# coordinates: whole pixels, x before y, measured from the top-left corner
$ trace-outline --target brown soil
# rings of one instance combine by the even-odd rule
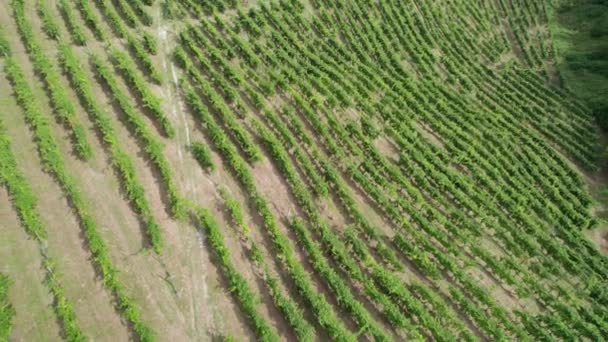
[[[399,151],[390,143],[386,137],[382,136],[380,136],[373,141],[375,147],[386,157],[396,162],[399,158]]]

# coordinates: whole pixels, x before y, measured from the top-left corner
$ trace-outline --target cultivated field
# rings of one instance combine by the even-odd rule
[[[562,86],[548,22],[552,7],[545,0],[0,0],[0,341],[246,341],[531,340],[604,340],[608,338],[608,240],[600,189],[607,183],[600,170],[602,139],[590,110]]]

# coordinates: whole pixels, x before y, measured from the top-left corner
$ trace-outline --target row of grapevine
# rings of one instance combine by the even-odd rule
[[[334,234],[328,224],[320,220],[320,215],[313,204],[311,196],[305,189],[303,183],[299,180],[294,168],[289,161],[287,155],[280,142],[269,131],[262,128],[260,123],[256,124],[260,136],[265,142],[271,154],[293,189],[294,194],[304,211],[310,219],[312,224],[318,228],[322,241],[326,244],[336,262],[344,267],[354,279],[362,282],[365,286],[367,294],[383,308],[383,314],[394,324],[399,327],[412,329],[406,318],[402,316],[390,301],[386,299],[370,281],[352,261],[347,254],[344,246]],[[319,248],[310,247],[315,244],[310,241],[308,236],[303,236],[301,223],[296,220],[292,226],[298,230],[305,248],[310,256],[315,267],[323,274],[328,272],[328,279],[330,286],[343,290],[338,291],[338,296],[343,295],[345,285],[331,277],[333,271],[328,269],[327,262],[318,252]],[[364,321],[366,326],[373,327],[372,323],[365,322],[370,319],[363,313],[355,311],[351,313],[357,318]],[[356,305],[349,310],[358,310]],[[384,337],[375,335],[379,340]]]
[[[97,55],[91,55],[91,61],[94,67],[96,73],[108,88],[112,96],[118,104],[125,115],[132,128],[131,130],[133,134],[144,143],[146,153],[159,172],[169,199],[169,208],[173,217],[178,218],[184,218],[186,214],[184,201],[181,196],[173,179],[172,172],[168,162],[163,154],[163,145],[152,132],[143,120],[142,115],[135,108],[130,100],[120,88],[109,66]]]
[[[88,141],[86,130],[77,117],[74,107],[61,81],[61,77],[55,69],[45,53],[40,46],[36,39],[29,23],[26,17],[23,1],[11,1],[11,4],[19,32],[34,66],[35,71],[40,74],[47,87],[56,114],[59,120],[69,128],[73,141],[74,149],[78,156],[84,160],[90,159],[92,155],[91,147]],[[49,9],[42,7],[45,11]],[[45,14],[50,17],[49,12]]]
[[[145,191],[136,174],[134,163],[129,155],[124,151],[112,125],[110,118],[99,105],[88,76],[84,71],[77,56],[73,52],[69,45],[63,44],[60,48],[60,62],[63,69],[84,105],[86,110],[95,126],[103,138],[104,143],[108,146],[112,162],[115,167],[123,189],[146,229],[147,236],[152,247],[159,254],[162,248],[162,241],[160,227],[146,198]]]
[[[97,41],[105,41],[106,37],[106,33],[101,26],[101,22],[94,9],[94,7],[92,7],[92,3],[87,0],[76,0],[75,5],[79,12],[80,12],[81,16],[84,21],[86,26],[90,29]]]
[[[203,143],[195,141],[191,143],[191,150],[194,157],[199,164],[202,168],[208,170],[213,171],[215,167],[211,157],[211,153],[207,145]]]
[[[15,156],[11,150],[11,142],[5,131],[4,123],[0,119],[0,185],[5,186],[20,220],[26,233],[36,241],[40,249],[46,271],[45,281],[54,299],[53,307],[61,324],[63,333],[68,341],[83,341],[85,337],[77,324],[72,302],[65,297],[63,288],[56,276],[56,270],[53,265],[53,260],[44,252],[47,234],[37,209],[37,197],[18,167]],[[10,334],[10,321],[12,309],[6,302],[8,279],[5,275],[0,275],[0,324],[0,339],[7,340]],[[4,57],[10,57],[9,53]]]
[[[196,93],[185,84],[181,84],[186,94],[186,101],[196,117],[206,124],[206,129],[214,146],[222,155],[232,173],[249,196],[259,214],[263,219],[263,225],[272,237],[276,252],[285,266],[285,270],[289,275],[298,291],[315,314],[320,325],[327,330],[328,334],[333,338],[341,340],[355,340],[336,316],[332,308],[323,295],[317,293],[313,286],[309,275],[304,269],[295,255],[291,243],[281,232],[266,200],[257,192],[252,175],[245,162],[238,154],[235,148],[222,130],[213,119],[207,108],[202,102]]]
[[[575,177],[575,179],[576,179],[576,178]]]
[[[66,0],[60,0],[57,5],[62,17],[65,24],[72,38],[73,43],[77,45],[82,46],[86,45],[87,39],[85,35],[84,30],[80,25],[77,20],[76,15],[73,8],[71,3]]]
[[[69,175],[64,162],[63,156],[57,144],[55,136],[47,121],[46,117],[40,111],[38,102],[35,97],[18,64],[13,59],[9,58],[5,60],[5,71],[14,91],[18,103],[23,110],[25,119],[32,130],[40,157],[45,168],[56,180],[62,189],[66,197],[73,207],[80,223],[87,246],[92,255],[92,260],[102,279],[106,289],[114,295],[117,309],[126,321],[132,325],[135,334],[141,341],[148,341],[153,340],[153,331],[142,319],[139,309],[133,300],[127,293],[124,286],[117,277],[118,271],[110,260],[106,244],[99,234],[97,225],[91,214],[91,208],[84,198],[75,180]]]
[[[509,98],[508,102],[500,103],[509,109],[509,113],[525,112],[537,116],[545,111],[552,111],[552,107],[546,107],[542,109],[538,108],[537,102],[541,104],[545,97],[536,97],[534,102],[530,103],[529,99],[530,97],[525,94],[532,89],[521,87],[519,82],[511,82],[503,76],[497,75],[499,77],[487,78],[486,75],[492,70],[476,64],[454,64],[451,59],[447,59],[446,64],[451,71],[456,71],[462,78],[467,79],[472,85],[482,80],[491,84],[501,84],[494,89],[503,89],[508,91],[496,92],[484,92],[482,95],[497,98]],[[589,158],[585,156],[590,150],[575,151],[571,148],[582,142],[588,144],[592,142],[592,139],[577,141],[572,141],[569,136],[573,133],[584,133],[590,130],[575,130],[569,134],[561,134],[561,139],[554,139],[556,143],[576,156],[582,158],[587,164]],[[446,46],[447,49],[456,51],[453,55],[454,60],[470,59],[460,46],[444,40],[438,40],[437,42]],[[552,135],[552,131],[558,129],[564,129],[569,130],[574,127],[563,127],[550,123],[555,126],[550,130],[543,126],[537,124],[541,121],[532,120],[531,123],[544,134]],[[478,75],[471,77],[458,71],[464,65],[470,66]],[[511,96],[510,91],[515,90],[519,93],[523,92],[524,97]],[[509,102],[513,103],[520,103],[520,106],[512,106]],[[587,115],[586,125],[590,124]],[[531,113],[530,109],[535,110],[534,114]],[[475,44],[467,42],[468,46]],[[562,120],[556,120],[555,123],[559,123]],[[526,105],[522,103],[528,101]]]
[[[117,90],[115,81],[106,65],[101,60],[98,56],[93,55],[91,58],[96,72],[112,92]],[[133,65],[126,63],[133,63],[129,60],[118,60],[125,56],[118,49],[114,49],[111,57],[115,57],[114,62],[116,62],[117,69],[126,70],[125,66]],[[125,97],[116,96],[117,100],[122,109],[130,114],[135,115],[133,107],[127,104]],[[254,298],[252,297],[252,293],[243,293],[243,296],[238,296],[245,301],[244,302],[245,308],[251,310],[254,304]],[[291,307],[291,312],[294,314],[293,307],[288,305],[290,301],[287,298],[277,295],[277,301],[280,301],[289,311]],[[243,281],[236,281],[235,286],[236,287],[245,289],[244,279],[240,279]],[[67,46],[62,46],[62,60],[65,60],[65,55],[69,54],[66,49],[68,49]],[[70,78],[79,79],[86,77],[84,74],[73,74]],[[148,89],[142,87],[146,87],[144,83],[139,84],[143,86],[137,91],[147,92],[150,96],[151,94]],[[264,337],[260,336],[263,339],[276,340],[276,336],[272,334]],[[263,326],[263,323],[259,316],[256,322]],[[310,333],[310,326],[307,330],[304,326],[302,331]],[[140,121],[136,126],[142,128],[143,122]],[[155,109],[159,110],[158,102],[151,104],[156,105]],[[152,137],[152,135],[148,134],[148,138]],[[278,292],[277,288],[275,287],[274,291]],[[237,274],[236,271],[231,274]],[[118,63],[122,63],[119,67]],[[131,86],[135,86],[135,84],[131,84]],[[126,80],[128,85],[130,83]],[[302,327],[301,322],[300,325]]]
[[[240,127],[236,118],[229,107],[225,105],[222,99],[217,93],[211,85],[211,84],[204,79],[201,74],[187,58],[183,49],[178,47],[175,52],[175,56],[178,63],[182,64],[184,68],[197,82],[205,96],[214,107],[225,124],[230,130],[237,141],[239,146],[250,162],[254,162],[261,159],[261,155],[259,150],[252,140],[248,133]]]
[[[196,214],[197,218],[206,234],[208,240],[218,257],[222,269],[228,279],[229,285],[233,294],[239,302],[242,309],[251,321],[258,339],[262,341],[279,341],[275,331],[260,315],[256,309],[256,300],[247,282],[230,261],[230,252],[224,243],[222,234],[220,228],[210,212],[205,209],[197,209]]]
[[[155,64],[152,60],[144,44],[133,35],[125,26],[121,18],[117,13],[110,1],[111,0],[96,0],[95,2],[101,10],[106,19],[117,37],[125,39],[127,47],[129,48],[139,63],[137,64],[150,79],[156,83],[160,84],[162,81],[162,77]]]
[[[0,171],[0,183],[6,187],[21,221],[27,234],[33,237],[40,246],[41,250],[47,234],[36,208],[37,199],[26,180],[17,168],[15,158],[11,151],[10,142],[4,131],[2,124],[0,122],[0,160],[2,161]],[[56,276],[56,271],[52,264],[52,260],[42,252],[44,260],[44,265],[46,269],[46,277],[45,282],[49,288],[54,298],[53,307],[61,324],[64,335],[68,341],[84,341],[84,336],[77,324],[72,302],[66,299],[63,288]],[[10,318],[12,309],[6,302],[6,293],[7,278],[3,275],[0,279],[0,311],[1,321],[0,337],[4,336],[7,341],[10,330]]]
[[[240,235],[244,241],[250,244],[249,251],[252,261],[258,269],[263,279],[267,286],[276,306],[293,329],[299,340],[304,341],[313,341],[315,336],[314,329],[306,319],[301,309],[297,303],[283,292],[279,286],[279,281],[270,271],[265,261],[261,250],[256,243],[251,237],[249,227],[246,225],[243,210],[240,204],[236,199],[232,197],[226,189],[220,187],[220,194],[233,223],[237,226]]]
[[[555,57],[551,40],[548,30],[539,29],[543,26],[547,24],[547,19],[544,6],[539,2],[527,2],[515,0],[506,1],[502,0],[497,3],[503,14],[510,23],[515,37],[523,52],[525,60],[532,68],[540,69],[540,73],[545,73],[544,69],[546,61],[550,58]]]
[[[9,140],[4,131],[4,128],[0,124],[0,147],[2,147],[0,158],[2,167],[0,169],[0,183],[6,187],[11,198],[14,206],[27,234],[32,237],[38,243],[41,250],[46,238],[47,233],[40,218],[36,206],[37,199],[29,185],[17,167],[14,156],[11,152]],[[68,341],[84,341],[85,337],[79,327],[76,318],[72,302],[65,297],[63,288],[56,274],[56,269],[51,258],[41,252],[46,272],[45,282],[49,288],[54,300],[53,307],[61,324],[62,329],[65,336]],[[10,311],[10,307],[2,307],[1,311],[5,314]],[[3,320],[2,325],[8,324],[7,320]]]
[[[332,287],[336,290],[340,298],[343,296],[351,296],[344,286],[344,284],[340,284],[336,277],[328,267],[326,262],[320,261],[320,263],[316,263],[320,268],[326,272],[321,272],[325,275],[323,276],[331,279],[330,283]],[[348,300],[344,300],[347,304],[352,302],[356,305],[349,308],[349,310],[354,310],[355,317],[365,322],[369,322],[369,318],[366,317],[361,308],[357,308],[356,303],[351,300],[353,299]],[[387,338],[376,334],[380,331],[376,329],[376,333],[372,329],[372,333],[376,335],[377,338],[383,339]],[[222,77],[222,75],[218,75],[213,79],[219,82],[222,79],[217,79],[217,77]],[[370,326],[370,323],[365,323],[364,327],[365,326]]]
[[[64,290],[57,275],[58,271],[54,260],[49,257],[45,258],[43,266],[46,270],[46,274],[45,283],[49,288],[54,298],[54,310],[58,318],[61,322],[63,335],[67,341],[76,342],[82,342],[87,340],[87,338],[79,326],[77,322],[76,314],[74,310],[72,302],[68,300],[65,296]]]
[[[402,327],[404,323],[405,324],[404,318],[393,308],[392,309],[388,309],[390,313],[389,316],[391,316],[393,320],[397,320],[398,322],[402,322]],[[296,185],[296,189],[300,189],[296,191],[297,195],[296,196],[301,199],[304,200],[305,196],[306,196],[301,184],[300,185]],[[305,212],[309,212],[311,210],[315,210],[309,205],[304,205]],[[269,116],[274,115],[266,109],[260,108],[265,114],[267,116]],[[375,293],[376,295],[376,299],[385,298],[381,296],[383,295],[378,295],[377,291],[377,289]],[[391,306],[389,302],[385,301],[384,300],[384,304],[385,308]],[[287,179],[290,179],[290,182],[294,180],[295,178],[292,172],[292,177]],[[247,92],[251,94],[254,94],[251,90],[250,88]],[[342,257],[341,262],[345,262],[346,258]],[[367,290],[369,291],[374,291],[373,288],[373,284],[372,287]],[[273,148],[278,148],[276,144],[272,144]],[[310,200],[305,200],[304,204],[305,203],[311,203]],[[330,248],[333,250],[337,250],[335,249],[338,247],[334,246]],[[263,134],[266,138],[262,138],[264,139],[268,138],[268,134]],[[326,226],[325,225],[325,232],[329,232]],[[272,120],[275,124],[278,120]],[[285,159],[279,159],[282,160],[285,162]],[[351,264],[351,269],[355,269],[353,268]],[[332,240],[330,241],[336,241],[334,240],[336,239]],[[361,274],[359,273],[354,273],[357,274]],[[302,151],[299,152],[302,153]],[[302,154],[299,155],[302,156]]]
[[[443,0],[431,6],[414,1],[314,0],[304,3],[298,0],[239,4],[231,0],[163,2],[179,30],[172,59],[183,71],[179,90],[209,144],[187,140],[191,154],[212,181],[228,171],[245,195],[245,207],[220,186],[218,201],[238,231],[238,245],[245,250],[257,286],[242,275],[227,242],[229,238],[211,212],[183,199],[161,139],[149,125],[169,139],[178,135],[150,82],[162,83],[157,61],[165,58],[149,28],[152,23],[150,1],[97,0],[92,4],[81,0],[57,4],[73,43],[97,50],[98,44],[87,40],[72,5],[107,52],[86,54],[99,88],[93,82],[44,1],[35,3],[43,32],[51,39],[38,43],[26,18],[17,21],[18,30],[55,111],[75,115],[75,107],[57,106],[71,95],[49,57],[41,53],[41,46],[59,46],[59,61],[102,141],[123,190],[156,252],[162,251],[162,234],[132,161],[114,132],[113,121],[93,92],[101,88],[158,176],[164,203],[175,219],[190,216],[214,253],[214,260],[233,298],[259,340],[278,340],[286,334],[307,341],[326,338],[341,340],[507,340],[601,339],[608,331],[600,284],[606,280],[608,261],[582,233],[598,224],[589,209],[594,204],[581,175],[571,165],[571,159],[590,169],[595,168],[594,129],[588,110],[561,91],[547,86],[540,66],[551,56],[534,40],[546,33],[526,30],[543,24],[543,6],[516,0],[499,0],[494,3]],[[61,153],[41,112],[25,102],[30,100],[15,60],[7,59],[7,73],[35,136],[39,154],[75,209],[98,272],[137,339],[153,339],[151,332],[117,278],[88,206],[61,162]],[[276,189],[263,189],[257,163],[270,161],[289,203],[276,204],[266,197]],[[60,299],[53,307],[69,339],[81,340],[71,305]],[[52,296],[65,299],[53,260],[42,255]],[[510,61],[511,26],[528,62],[536,71]],[[32,195],[19,202],[12,198],[16,210],[34,208]],[[24,1],[12,5],[15,12],[25,18]],[[10,45],[0,40],[0,55],[10,55]],[[257,289],[268,302],[260,304]],[[514,16],[504,18],[497,8]],[[105,20],[112,33],[104,33]]]
[[[175,135],[175,131],[172,125],[164,113],[161,107],[161,99],[154,95],[151,91],[146,82],[136,69],[131,59],[123,52],[114,47],[111,51],[112,61],[125,80],[128,86],[135,90],[144,107],[148,109],[156,120],[159,122],[163,129],[163,133],[168,137],[172,137]]]
[[[0,339],[4,340],[8,340],[11,334],[11,322],[15,314],[15,311],[8,298],[8,292],[10,284],[10,280],[8,276],[0,273]]]
[[[146,11],[143,7],[142,3],[138,1],[113,0],[113,2],[116,6],[118,11],[122,16],[127,25],[133,28],[137,27],[139,21],[146,26],[150,26],[152,23],[152,18]]]
[[[44,1],[37,1],[36,5],[38,13],[42,21],[42,29],[50,39],[56,40],[60,40],[60,32],[59,27],[54,17],[50,11],[50,9]]]

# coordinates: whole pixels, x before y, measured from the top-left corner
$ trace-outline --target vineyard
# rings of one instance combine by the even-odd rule
[[[588,105],[562,84],[550,25],[557,1],[537,0],[258,0],[0,0],[0,341],[381,341],[608,340],[608,206],[600,195],[606,182],[601,132]]]

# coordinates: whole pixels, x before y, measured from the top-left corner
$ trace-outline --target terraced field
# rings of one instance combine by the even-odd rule
[[[552,7],[549,1],[497,0],[259,0],[6,0],[0,2],[0,341],[154,341],[259,340],[270,341],[459,340],[604,340],[608,338],[608,267],[605,210],[597,196],[605,183],[600,156],[602,138],[590,110],[561,85],[548,23]]]

